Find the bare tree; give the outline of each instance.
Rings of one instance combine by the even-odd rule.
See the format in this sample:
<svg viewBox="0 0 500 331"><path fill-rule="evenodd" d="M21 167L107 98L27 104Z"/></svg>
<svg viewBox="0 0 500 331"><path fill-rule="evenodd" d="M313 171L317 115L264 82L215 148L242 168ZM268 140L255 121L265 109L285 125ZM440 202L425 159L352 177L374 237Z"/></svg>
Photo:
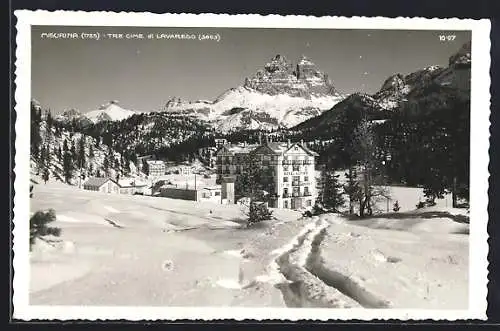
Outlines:
<svg viewBox="0 0 500 331"><path fill-rule="evenodd" d="M357 160L356 165L359 175L357 178L359 185L359 189L353 197L359 201L359 217L371 216L376 206L377 199L382 198L389 199L389 190L382 185L376 185L376 171L380 163L376 155L377 145L371 122L363 118L354 132L354 150L355 160Z"/></svg>

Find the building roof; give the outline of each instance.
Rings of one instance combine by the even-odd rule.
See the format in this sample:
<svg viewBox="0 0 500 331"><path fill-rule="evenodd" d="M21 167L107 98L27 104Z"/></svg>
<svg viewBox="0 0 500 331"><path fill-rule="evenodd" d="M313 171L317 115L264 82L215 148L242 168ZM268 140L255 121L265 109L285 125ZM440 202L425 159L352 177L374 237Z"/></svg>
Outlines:
<svg viewBox="0 0 500 331"><path fill-rule="evenodd" d="M205 187L202 189L211 190L221 190L221 185L216 185L212 186Z"/></svg>
<svg viewBox="0 0 500 331"><path fill-rule="evenodd" d="M121 188L138 187L146 187L147 185L146 183L130 181L123 181L118 183Z"/></svg>
<svg viewBox="0 0 500 331"><path fill-rule="evenodd" d="M307 154L314 156L318 156L318 153L311 150L303 143L298 143L276 142L268 142L260 145L259 144L245 145L246 146L240 145L226 145L220 148L218 152L222 151L226 151L235 154L247 154L261 147L267 147L274 153L279 154L284 153L291 149L294 146L298 146L302 148Z"/></svg>
<svg viewBox="0 0 500 331"><path fill-rule="evenodd" d="M277 142L271 142L266 144L272 150L277 153L281 153L287 150L287 143Z"/></svg>
<svg viewBox="0 0 500 331"><path fill-rule="evenodd" d="M311 155L314 156L318 156L320 155L316 152L311 150L306 146L303 143L302 148Z"/></svg>
<svg viewBox="0 0 500 331"><path fill-rule="evenodd" d="M146 161L148 164L163 165L164 165L164 162L160 160L148 160Z"/></svg>
<svg viewBox="0 0 500 331"><path fill-rule="evenodd" d="M297 146L301 148L308 154L314 156L319 156L319 154L311 150L303 143L294 143L290 145L291 146L284 151L286 152L290 150L295 146Z"/></svg>
<svg viewBox="0 0 500 331"><path fill-rule="evenodd" d="M226 150L231 153L236 154L245 154L250 152L260 146L257 144L253 144L251 145L226 145L222 147L219 150L219 151L224 150Z"/></svg>
<svg viewBox="0 0 500 331"><path fill-rule="evenodd" d="M106 182L111 181L118 185L115 181L110 178L104 177L91 177L82 185L86 186L99 187L105 184Z"/></svg>

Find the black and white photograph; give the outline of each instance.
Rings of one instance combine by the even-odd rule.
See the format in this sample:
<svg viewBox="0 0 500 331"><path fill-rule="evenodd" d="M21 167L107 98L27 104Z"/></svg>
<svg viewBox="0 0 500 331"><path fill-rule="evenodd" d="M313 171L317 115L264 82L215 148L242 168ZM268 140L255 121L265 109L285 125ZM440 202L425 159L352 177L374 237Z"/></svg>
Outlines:
<svg viewBox="0 0 500 331"><path fill-rule="evenodd" d="M20 318L93 319L258 318L267 319L485 318L487 273L489 65L489 22L471 20L283 17L282 23L263 16L167 15L19 11L16 80L16 143L14 241L14 310Z"/></svg>

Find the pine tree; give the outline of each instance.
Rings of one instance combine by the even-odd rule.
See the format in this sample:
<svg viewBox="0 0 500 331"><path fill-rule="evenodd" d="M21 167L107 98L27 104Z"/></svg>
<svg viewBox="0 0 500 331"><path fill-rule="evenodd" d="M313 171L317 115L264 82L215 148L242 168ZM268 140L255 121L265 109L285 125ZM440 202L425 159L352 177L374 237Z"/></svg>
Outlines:
<svg viewBox="0 0 500 331"><path fill-rule="evenodd" d="M78 165L80 168L84 168L86 167L85 148L85 136L82 136L78 141L78 156L77 161L78 159Z"/></svg>
<svg viewBox="0 0 500 331"><path fill-rule="evenodd" d="M143 159L142 162L142 172L148 176L149 176L149 165L145 159Z"/></svg>
<svg viewBox="0 0 500 331"><path fill-rule="evenodd" d="M66 182L69 183L73 176L73 172L74 168L72 156L68 148L68 143L66 139L65 138L63 145L63 167L64 177Z"/></svg>
<svg viewBox="0 0 500 331"><path fill-rule="evenodd" d="M349 199L349 214L354 214L354 204L361 199L362 192L359 186L358 177L357 171L355 167L350 167L348 173L345 173L345 176L348 182L344 186L344 191L347 195Z"/></svg>
<svg viewBox="0 0 500 331"><path fill-rule="evenodd" d="M53 126L54 120L53 122L53 117L52 117L50 109L46 112L46 124L48 131L51 131L51 129Z"/></svg>
<svg viewBox="0 0 500 331"><path fill-rule="evenodd" d="M344 205L345 201L342 195L342 185L338 182L339 175L335 175L334 170L329 169L325 169L322 174L323 178L323 187L321 196L322 200L322 204L327 210L331 211L338 212L340 207Z"/></svg>
<svg viewBox="0 0 500 331"><path fill-rule="evenodd" d="M108 157L105 157L103 161L103 169L105 173L107 173L109 169L109 164Z"/></svg>
<svg viewBox="0 0 500 331"><path fill-rule="evenodd" d="M45 167L42 174L42 180L43 178L45 185L46 183L49 179L50 175L48 167Z"/></svg>
<svg viewBox="0 0 500 331"><path fill-rule="evenodd" d="M258 156L251 153L243 158L243 168L241 173L236 177L235 186L235 193L240 197L245 197L249 199L246 215L248 216L247 223L247 228L256 223L273 218L272 217L272 212L268 209L267 204L275 194L274 182L269 170L262 166Z"/></svg>
<svg viewBox="0 0 500 331"><path fill-rule="evenodd" d="M70 152L72 157L74 161L77 161L78 156L77 156L75 144L73 139L71 139L70 148Z"/></svg>
<svg viewBox="0 0 500 331"><path fill-rule="evenodd" d="M38 171L43 173L43 171L46 167L47 165L47 150L45 145L42 145L40 149L39 155L38 166Z"/></svg>
<svg viewBox="0 0 500 331"><path fill-rule="evenodd" d="M36 159L38 158L40 150L40 146L42 139L40 133L41 111L37 105L33 101L31 104L31 123L30 132L31 136L30 143L30 147L31 155Z"/></svg>
<svg viewBox="0 0 500 331"><path fill-rule="evenodd" d="M60 163L62 160L62 151L60 146L59 145L56 151L56 154L59 161Z"/></svg>

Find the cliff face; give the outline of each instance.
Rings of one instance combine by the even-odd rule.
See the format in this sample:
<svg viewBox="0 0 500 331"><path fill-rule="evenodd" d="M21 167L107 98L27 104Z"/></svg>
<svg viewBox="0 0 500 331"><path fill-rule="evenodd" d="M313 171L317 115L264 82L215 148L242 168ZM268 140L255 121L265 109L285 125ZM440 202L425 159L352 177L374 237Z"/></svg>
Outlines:
<svg viewBox="0 0 500 331"><path fill-rule="evenodd" d="M295 66L284 57L285 56L277 55L252 77L245 79L244 87L253 90L270 95L285 94L292 96L309 98L313 95L324 95L339 96L332 83L328 78L328 75L320 71L312 61L303 56Z"/></svg>

